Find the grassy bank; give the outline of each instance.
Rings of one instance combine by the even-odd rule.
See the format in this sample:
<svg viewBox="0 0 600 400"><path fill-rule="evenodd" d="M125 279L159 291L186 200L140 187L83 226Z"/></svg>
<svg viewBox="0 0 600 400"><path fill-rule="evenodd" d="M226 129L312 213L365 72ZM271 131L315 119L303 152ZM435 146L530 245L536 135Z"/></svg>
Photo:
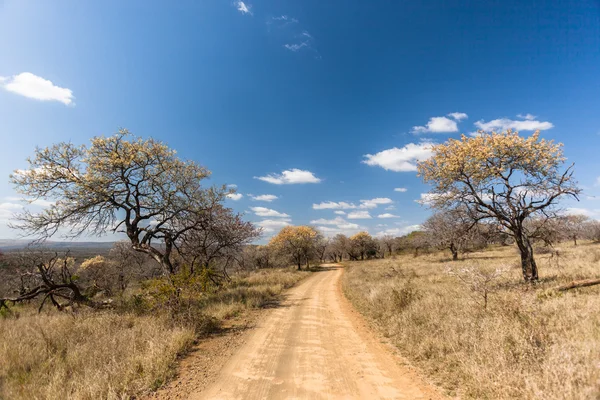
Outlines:
<svg viewBox="0 0 600 400"><path fill-rule="evenodd" d="M390 259L350 263L343 279L344 292L354 305L417 366L433 381L452 395L481 399L594 399L600 397L600 286L557 293L547 289L572 280L600 276L600 245L585 244L575 247L564 244L557 257L546 254L537 256L542 280L535 288L522 284L517 254L513 248L496 249L468 255L468 259L450 262L446 253L434 254L420 257L400 256ZM483 292L487 292L488 303L486 308Z"/></svg>
<svg viewBox="0 0 600 400"><path fill-rule="evenodd" d="M49 309L38 315L33 305L15 308L11 314L4 312L0 322L0 399L117 399L133 397L157 388L172 376L177 358L198 338L218 328L225 320L242 314L245 310L262 307L277 300L283 290L292 286L310 272L298 272L292 269L272 269L237 275L222 288L197 293L188 288L184 298L179 298L175 306L171 300L162 298L150 290L142 291L114 311L62 313Z"/></svg>

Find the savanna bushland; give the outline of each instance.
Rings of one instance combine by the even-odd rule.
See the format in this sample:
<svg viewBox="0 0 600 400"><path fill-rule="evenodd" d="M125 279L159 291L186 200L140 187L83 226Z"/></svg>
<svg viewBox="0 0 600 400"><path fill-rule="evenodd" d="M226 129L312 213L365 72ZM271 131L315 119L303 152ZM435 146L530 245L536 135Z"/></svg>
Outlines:
<svg viewBox="0 0 600 400"><path fill-rule="evenodd" d="M121 130L113 136L93 138L89 147L63 143L36 150L27 169L16 170L11 177L17 191L30 200L44 200L50 205L39 213L24 212L16 216L12 226L37 239L30 247L0 254L0 397L20 399L39 398L60 399L135 398L160 387L175 375L177 361L199 340L248 312L277 302L282 292L311 273L312 267L329 261L347 265L343 280L344 293L375 327L401 350L402 355L450 395L468 398L597 398L600 356L599 296L600 222L564 212L559 203L566 198L577 199L581 192L561 145L540 138L538 132L526 138L513 131L484 133L433 146L432 157L418 164L419 174L432 190L422 201L433 213L420 229L401 236L373 236L366 231L327 237L312 226L286 226L262 245L255 244L262 232L223 202L235 192L225 186L208 186L209 169L180 158L166 144ZM117 233L123 238L108 251L92 254L52 249L45 241L58 235L70 238Z"/></svg>

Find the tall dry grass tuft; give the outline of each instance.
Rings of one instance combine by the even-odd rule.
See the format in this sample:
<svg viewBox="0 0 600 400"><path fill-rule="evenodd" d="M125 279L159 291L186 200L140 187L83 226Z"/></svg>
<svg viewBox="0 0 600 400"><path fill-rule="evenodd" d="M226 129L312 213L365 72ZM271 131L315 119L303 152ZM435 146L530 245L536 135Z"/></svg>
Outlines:
<svg viewBox="0 0 600 400"><path fill-rule="evenodd" d="M53 313L45 315L34 315L0 321L0 398L13 399L113 399L128 398L161 385L171 374L173 364L178 354L192 342L193 334L190 329L172 326L163 318L110 314L112 313L73 315Z"/></svg>
<svg viewBox="0 0 600 400"><path fill-rule="evenodd" d="M449 262L446 254L435 254L417 258L402 256L396 258L349 264L343 280L344 292L357 308L368 317L384 335L390 338L403 354L450 394L477 399L594 399L600 396L600 287L591 287L560 294L547 289L572 280L600 276L600 245L585 244L577 247L562 245L558 263L552 254L540 255L538 259L542 281L535 289L522 283L517 257L510 247L471 254L468 260ZM449 264L457 273L447 273ZM505 265L512 265L511 270L505 271ZM483 299L484 292L487 297L487 308Z"/></svg>

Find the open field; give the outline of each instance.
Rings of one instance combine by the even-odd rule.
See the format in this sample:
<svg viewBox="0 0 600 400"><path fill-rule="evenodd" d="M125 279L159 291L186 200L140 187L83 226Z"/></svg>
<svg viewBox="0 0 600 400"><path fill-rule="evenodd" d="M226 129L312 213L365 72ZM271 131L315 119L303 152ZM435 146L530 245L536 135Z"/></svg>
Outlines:
<svg viewBox="0 0 600 400"><path fill-rule="evenodd" d="M171 305L161 312L161 305L146 310L136 302L125 302L114 311L94 312L61 313L49 308L41 314L36 314L34 304L15 307L9 312L3 311L0 324L0 399L116 399L133 397L158 388L173 376L178 356L183 355L194 341L218 329L225 320L243 314L246 310L260 308L278 300L282 291L311 273L292 269L271 269L237 275L222 289L204 294L198 293L198 299L191 296L174 313Z"/></svg>
<svg viewBox="0 0 600 400"><path fill-rule="evenodd" d="M548 288L577 279L600 277L600 244L583 243L576 247L562 243L559 257L543 254L537 256L541 280L535 287L524 284L516 251L511 247L496 248L471 254L456 262L450 261L447 252L416 257L403 255L381 260L346 263L347 270L343 280L343 290L352 303L416 366L422 369L431 380L446 390L448 394L466 398L489 399L594 399L600 397L600 285L558 293ZM488 284L482 284L480 277L490 277ZM488 293L488 305L485 309L484 291Z"/></svg>

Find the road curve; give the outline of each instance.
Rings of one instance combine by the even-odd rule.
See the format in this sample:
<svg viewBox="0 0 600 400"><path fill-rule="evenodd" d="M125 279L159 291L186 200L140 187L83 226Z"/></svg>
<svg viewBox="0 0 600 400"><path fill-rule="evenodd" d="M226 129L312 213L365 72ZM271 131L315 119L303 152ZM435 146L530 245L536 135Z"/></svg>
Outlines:
<svg viewBox="0 0 600 400"><path fill-rule="evenodd" d="M341 292L338 282L344 270L336 265L330 265L288 292L286 298L279 307L270 311L250 335L248 339L224 366L215 382L200 393L192 395L190 399L434 399L439 397L435 391L424 383L409 369L398 364L398 360L360 324L360 319L351 310Z"/></svg>

